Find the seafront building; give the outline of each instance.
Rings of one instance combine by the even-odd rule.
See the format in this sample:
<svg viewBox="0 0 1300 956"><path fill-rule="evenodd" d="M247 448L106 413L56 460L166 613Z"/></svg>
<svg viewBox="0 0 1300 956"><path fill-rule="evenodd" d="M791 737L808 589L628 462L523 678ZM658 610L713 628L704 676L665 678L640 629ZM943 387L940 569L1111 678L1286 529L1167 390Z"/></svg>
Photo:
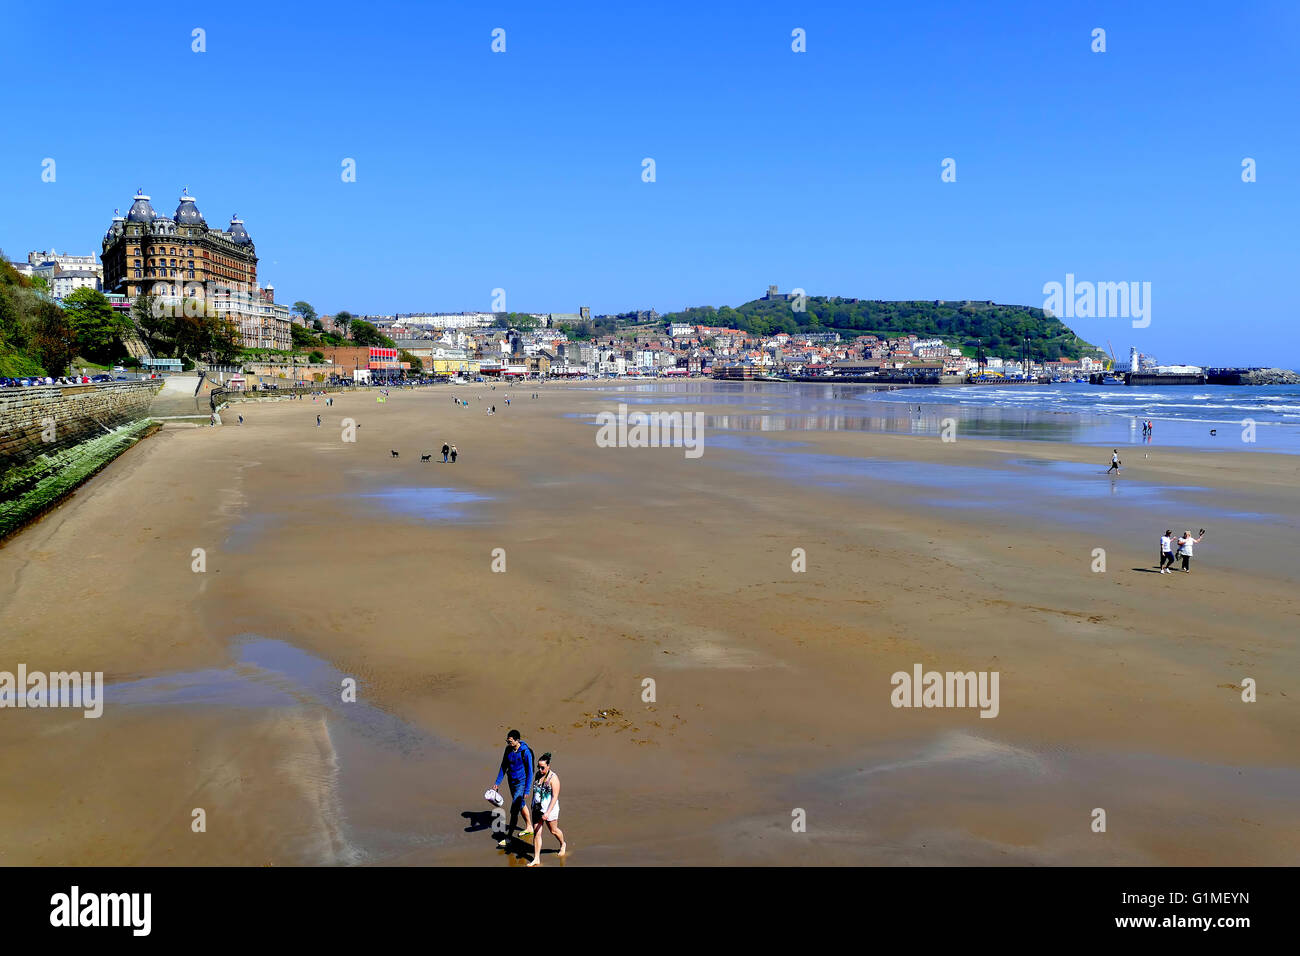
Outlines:
<svg viewBox="0 0 1300 956"><path fill-rule="evenodd" d="M256 249L242 219L233 214L226 230L209 227L194 198L183 188L175 213L169 217L157 214L151 204L151 197L138 190L125 217L116 212L102 242L103 290L133 300L142 293L156 300L159 305L176 309L194 308L200 301L235 323L245 348L289 349L292 345L290 309L274 302L273 287L258 287Z"/></svg>
<svg viewBox="0 0 1300 956"><path fill-rule="evenodd" d="M77 288L85 287L102 290L102 267L95 254L83 256L57 253L53 248L49 250L32 251L28 253L26 262L12 262L16 271L28 277L38 277L44 279L50 286L52 298L63 298L62 292L70 292Z"/></svg>

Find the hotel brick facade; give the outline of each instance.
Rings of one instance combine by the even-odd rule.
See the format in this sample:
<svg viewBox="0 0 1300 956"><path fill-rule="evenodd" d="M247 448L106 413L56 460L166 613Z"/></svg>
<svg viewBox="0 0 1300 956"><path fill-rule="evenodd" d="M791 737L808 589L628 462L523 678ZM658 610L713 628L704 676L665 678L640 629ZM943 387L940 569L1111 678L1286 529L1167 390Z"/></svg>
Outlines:
<svg viewBox="0 0 1300 956"><path fill-rule="evenodd" d="M233 215L227 230L209 228L194 199L184 189L173 217L159 216L150 205L150 197L138 191L126 216L116 214L104 238L101 257L104 273L103 284L105 292L125 295L129 301L144 293L176 308L204 299L212 309L235 323L245 348L290 349L292 344L288 308L272 303L270 291L257 288L257 252L242 220Z"/></svg>
<svg viewBox="0 0 1300 956"><path fill-rule="evenodd" d="M257 287L257 257L254 244L238 217L233 217L226 231L209 228L193 197L183 191L175 215L170 218L157 215L150 204L150 197L138 191L126 217L115 215L103 242L104 291L135 297L138 293L160 294L157 283L164 283L175 295L189 283L219 283L250 290Z"/></svg>

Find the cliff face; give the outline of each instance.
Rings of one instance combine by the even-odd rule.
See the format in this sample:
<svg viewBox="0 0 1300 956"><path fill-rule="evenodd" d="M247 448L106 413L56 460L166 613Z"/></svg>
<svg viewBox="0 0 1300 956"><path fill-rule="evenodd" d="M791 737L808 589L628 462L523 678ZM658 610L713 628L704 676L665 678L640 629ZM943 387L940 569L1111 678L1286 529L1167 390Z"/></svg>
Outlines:
<svg viewBox="0 0 1300 956"><path fill-rule="evenodd" d="M1252 370L1242 376L1242 384L1249 385L1300 385L1300 374L1290 370L1274 368Z"/></svg>

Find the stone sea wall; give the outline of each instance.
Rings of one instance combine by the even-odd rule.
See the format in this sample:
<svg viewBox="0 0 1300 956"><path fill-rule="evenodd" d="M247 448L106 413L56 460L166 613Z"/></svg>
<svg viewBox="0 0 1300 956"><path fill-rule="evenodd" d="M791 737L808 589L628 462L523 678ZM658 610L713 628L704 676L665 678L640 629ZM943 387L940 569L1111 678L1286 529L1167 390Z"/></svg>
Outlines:
<svg viewBox="0 0 1300 956"><path fill-rule="evenodd" d="M151 403L162 386L161 380L98 385L50 386L0 389L0 540L11 534L58 503L84 481L158 426L149 417Z"/></svg>
<svg viewBox="0 0 1300 956"><path fill-rule="evenodd" d="M153 398L162 387L162 380L140 382L119 382L100 385L42 386L0 389L0 473L17 466L26 465L42 455L52 456L93 436L106 434L118 426L148 417Z"/></svg>

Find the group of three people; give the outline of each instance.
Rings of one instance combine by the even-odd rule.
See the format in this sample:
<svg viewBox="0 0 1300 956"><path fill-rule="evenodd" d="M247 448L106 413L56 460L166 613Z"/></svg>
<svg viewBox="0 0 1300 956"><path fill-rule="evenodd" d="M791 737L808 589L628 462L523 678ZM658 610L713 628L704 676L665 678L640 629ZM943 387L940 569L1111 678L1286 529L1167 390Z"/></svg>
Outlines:
<svg viewBox="0 0 1300 956"><path fill-rule="evenodd" d="M523 816L524 828L519 834L519 839L527 841L531 836L534 850L529 866L539 865L543 823L560 843L559 855L563 856L567 851L567 844L558 824L559 813L560 779L551 768L551 753L544 753L534 762L532 750L522 739L519 730L513 729L508 732L505 748L493 790L499 792L502 781L508 778L512 797L510 819L503 838L498 843L499 847L508 847L519 816Z"/></svg>

